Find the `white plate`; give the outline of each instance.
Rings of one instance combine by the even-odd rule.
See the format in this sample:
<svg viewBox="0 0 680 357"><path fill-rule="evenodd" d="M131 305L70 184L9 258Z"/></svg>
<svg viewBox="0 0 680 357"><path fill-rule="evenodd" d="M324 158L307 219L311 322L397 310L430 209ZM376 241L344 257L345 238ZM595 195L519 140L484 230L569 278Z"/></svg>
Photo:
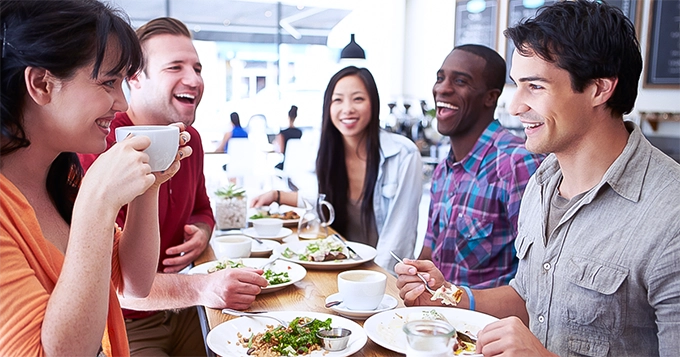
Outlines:
<svg viewBox="0 0 680 357"><path fill-rule="evenodd" d="M250 332L255 333L263 332L267 329L266 325L272 325L272 319L252 317L241 317L230 320L219 325L209 332L206 341L211 350L217 354L223 356L238 356L249 357L246 354L247 348L241 346L237 346L238 339L237 334L240 333L244 336L248 337ZM299 311L273 311L268 314L290 322L297 317L308 317L323 320L330 318L332 319L331 327L340 327L348 329L352 331L347 348L341 351L332 352L328 352L324 350L315 351L305 356L322 357L343 357L352 355L361 349L367 341L367 335L363 328L355 322L339 316L315 312Z"/></svg>
<svg viewBox="0 0 680 357"><path fill-rule="evenodd" d="M280 243L274 240L262 240L262 244L259 243L253 240L251 250L251 257L255 258L258 257L269 257L275 248L281 245Z"/></svg>
<svg viewBox="0 0 680 357"><path fill-rule="evenodd" d="M247 235L248 236L257 238L262 239L271 239L279 241L281 241L286 237L292 234L292 230L288 228L282 227L280 231L276 234L271 236L262 236L257 233L253 227L248 228L243 230L243 234Z"/></svg>
<svg viewBox="0 0 680 357"><path fill-rule="evenodd" d="M377 254L377 250L371 246L360 243L352 242L347 242L348 246L354 249L356 253L362 257L362 260L346 259L320 262L308 261L301 261L296 257L288 258L281 256L282 259L297 263L307 268L312 269L328 270L341 269L357 266L374 259ZM287 247L296 252L300 252L304 251L308 244L309 244L315 241L297 241L293 242L285 243L274 249L274 253L282 253Z"/></svg>
<svg viewBox="0 0 680 357"><path fill-rule="evenodd" d="M262 288L261 293L269 293L278 291L303 279L306 275L306 269L298 264L286 261L277 260L266 269L270 269L276 273L287 272L291 281L285 283L269 286ZM187 274L207 274L208 270L212 268L220 262L216 260L198 265L190 270ZM237 259L224 259L227 260L236 261L241 260L243 264L249 267L257 267L265 263L269 259L265 258L247 258Z"/></svg>
<svg viewBox="0 0 680 357"><path fill-rule="evenodd" d="M262 212L269 213L269 206L263 206L255 208L250 208L248 211L248 217L247 221L249 226L252 226L252 222L258 219L251 219L252 216ZM294 211L296 213L300 216L304 214L305 210L301 208L284 205L279 206L279 211L282 215L290 211ZM284 227L297 227L299 222L299 218L297 219L282 219Z"/></svg>
<svg viewBox="0 0 680 357"><path fill-rule="evenodd" d="M398 305L398 300L391 296L392 295L385 294L383 298L378 307L374 310L352 310L347 308L343 302L338 305L330 307L330 309L343 316L354 319L365 319L370 316L381 312L393 309ZM325 303L333 301L341 300L341 297L339 293L330 295L326 298Z"/></svg>
<svg viewBox="0 0 680 357"><path fill-rule="evenodd" d="M419 307L407 307L379 313L372 316L367 319L364 324L364 328L367 334L373 342L387 349L404 354L406 353L406 336L402 329L406 318L412 313L424 312L435 310L442 315L458 330L463 332L469 331L476 335L483 327L490 323L498 320L497 318L479 312L455 308L436 307L428 306L421 306ZM461 354L468 356L482 356L477 354Z"/></svg>

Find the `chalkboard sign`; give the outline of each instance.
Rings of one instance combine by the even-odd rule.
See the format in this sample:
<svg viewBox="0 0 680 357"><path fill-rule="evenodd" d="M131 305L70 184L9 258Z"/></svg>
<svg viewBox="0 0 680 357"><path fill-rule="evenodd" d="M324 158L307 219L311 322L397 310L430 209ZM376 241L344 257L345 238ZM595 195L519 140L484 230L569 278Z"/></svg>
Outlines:
<svg viewBox="0 0 680 357"><path fill-rule="evenodd" d="M510 0L508 10L508 28L517 25L521 20L528 19L535 17L537 10L544 5L549 5L555 3L556 0L535 1L517 0ZM515 50L514 43L508 39L506 41L506 64L507 68L506 75L506 83L511 84L513 83L509 76L510 72L513 51Z"/></svg>
<svg viewBox="0 0 680 357"><path fill-rule="evenodd" d="M628 17L635 27L637 28L637 22L638 4L639 4L638 0L605 0L610 5L617 7L622 10L625 16ZM637 31L637 32L639 36L639 31Z"/></svg>
<svg viewBox="0 0 680 357"><path fill-rule="evenodd" d="M455 34L454 45L457 46L465 44L480 44L494 49L496 48L497 24L497 0L457 0L456 4L455 29Z"/></svg>
<svg viewBox="0 0 680 357"><path fill-rule="evenodd" d="M540 7L550 5L555 3L560 0L510 0L508 11L508 27L514 26L524 19L533 18ZM606 0L608 4L619 8L631 21L636 26L638 10L640 2L637 0ZM514 43L510 40L506 40L506 58L507 68L506 83L512 84L512 82L509 76L512 58L512 54L515 49Z"/></svg>
<svg viewBox="0 0 680 357"><path fill-rule="evenodd" d="M675 87L680 84L680 1L658 1L653 1L648 44L648 52L646 64L646 84L671 87Z"/></svg>

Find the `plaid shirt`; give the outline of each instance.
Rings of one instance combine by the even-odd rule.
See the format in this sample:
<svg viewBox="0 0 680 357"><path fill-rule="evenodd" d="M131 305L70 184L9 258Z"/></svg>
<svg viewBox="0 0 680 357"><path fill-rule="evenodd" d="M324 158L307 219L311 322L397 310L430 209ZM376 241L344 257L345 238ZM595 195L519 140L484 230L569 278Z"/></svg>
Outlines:
<svg viewBox="0 0 680 357"><path fill-rule="evenodd" d="M465 285L476 288L485 288L506 285L515 275L518 263L514 246L514 240L517 234L517 220L522 194L529 179L545 156L533 154L526 150L522 139L514 135L494 121L484 131L471 151L465 158L455 163L452 149L447 159L438 164L433 174L427 232L423 244L432 248L432 260L448 281L458 285Z"/></svg>

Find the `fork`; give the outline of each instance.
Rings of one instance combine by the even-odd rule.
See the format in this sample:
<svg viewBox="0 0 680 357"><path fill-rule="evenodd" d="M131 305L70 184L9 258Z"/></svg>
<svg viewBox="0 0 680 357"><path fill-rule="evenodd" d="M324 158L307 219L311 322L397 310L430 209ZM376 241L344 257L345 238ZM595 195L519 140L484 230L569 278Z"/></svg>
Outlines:
<svg viewBox="0 0 680 357"><path fill-rule="evenodd" d="M345 247L347 248L350 254L350 257L356 260L363 260L363 258L352 248L337 234L335 233L331 235L334 238L338 241Z"/></svg>
<svg viewBox="0 0 680 357"><path fill-rule="evenodd" d="M222 309L222 313L241 317L258 317L269 318L275 320L284 327L289 327L290 323L273 316L267 315L268 311L258 311L248 312L240 311L227 308ZM311 324L315 319L311 319L305 323L300 325L301 327Z"/></svg>
<svg viewBox="0 0 680 357"><path fill-rule="evenodd" d="M426 279L418 272L417 271L417 275L423 282L427 291L431 294L434 295L435 291L430 287ZM390 251L390 254L399 262L403 264L405 264L402 259L397 256L393 251Z"/></svg>
<svg viewBox="0 0 680 357"><path fill-rule="evenodd" d="M270 265L280 258L281 254L279 253L273 253L267 261L266 261L261 265L256 268L259 269L263 269L268 266Z"/></svg>

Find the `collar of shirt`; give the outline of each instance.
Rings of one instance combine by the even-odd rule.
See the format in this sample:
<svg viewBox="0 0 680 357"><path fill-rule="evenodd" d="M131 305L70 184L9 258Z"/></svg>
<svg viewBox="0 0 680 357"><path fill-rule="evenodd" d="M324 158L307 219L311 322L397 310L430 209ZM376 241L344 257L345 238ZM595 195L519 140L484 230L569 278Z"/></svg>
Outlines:
<svg viewBox="0 0 680 357"><path fill-rule="evenodd" d="M393 137L387 132L381 129L379 133L380 137L380 149L384 158L381 158L381 163L385 159L393 156L398 154L403 146L393 140Z"/></svg>
<svg viewBox="0 0 680 357"><path fill-rule="evenodd" d="M446 161L447 167L451 170L455 169L456 166L460 166L471 175L475 176L481 164L481 158L483 158L488 150L493 146L494 138L501 129L501 127L498 121L494 120L487 127L480 136L473 148L463 159L457 162L455 160L453 150L450 150Z"/></svg>
<svg viewBox="0 0 680 357"><path fill-rule="evenodd" d="M632 122L626 120L625 124L630 134L627 143L622 152L610 166L605 173L600 183L590 192L597 192L602 185L607 184L619 195L624 198L634 202L639 201L642 188L642 183L646 174L652 149L650 145L639 145L640 141L643 140L643 135L639 127ZM544 187L555 174L561 175L560 170L559 162L554 154L550 154L544 161L538 169L535 174L537 184ZM645 162L645 165L628 165L629 161ZM644 160L636 161L638 157L647 158Z"/></svg>

